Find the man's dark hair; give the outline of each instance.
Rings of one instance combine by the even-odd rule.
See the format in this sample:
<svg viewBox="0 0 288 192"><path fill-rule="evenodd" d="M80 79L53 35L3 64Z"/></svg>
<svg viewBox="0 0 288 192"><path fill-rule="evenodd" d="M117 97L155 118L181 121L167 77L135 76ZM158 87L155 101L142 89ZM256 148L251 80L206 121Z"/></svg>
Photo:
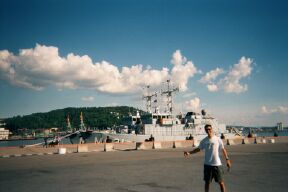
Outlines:
<svg viewBox="0 0 288 192"><path fill-rule="evenodd" d="M211 127L211 128L213 127L209 124L206 124L204 128L205 128L205 130L209 128L207 127Z"/></svg>

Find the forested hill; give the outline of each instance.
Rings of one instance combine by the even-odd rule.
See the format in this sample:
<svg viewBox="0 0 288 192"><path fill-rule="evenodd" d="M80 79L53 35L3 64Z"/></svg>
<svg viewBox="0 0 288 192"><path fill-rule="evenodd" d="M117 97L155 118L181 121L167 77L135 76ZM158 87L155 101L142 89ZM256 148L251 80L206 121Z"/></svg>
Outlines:
<svg viewBox="0 0 288 192"><path fill-rule="evenodd" d="M111 127L114 125L120 125L121 121L124 116L128 116L129 113L135 115L138 109L132 107L124 106L119 106L115 107L101 107L69 108L59 109L44 113L35 113L30 115L20 116L16 116L11 118L3 119L6 124L6 128L15 133L17 133L19 129L34 129L55 128L59 128L62 130L67 130L67 116L69 116L72 128L79 128L80 124L80 113L83 112L83 118L85 126L90 128L94 128L103 129L107 127Z"/></svg>

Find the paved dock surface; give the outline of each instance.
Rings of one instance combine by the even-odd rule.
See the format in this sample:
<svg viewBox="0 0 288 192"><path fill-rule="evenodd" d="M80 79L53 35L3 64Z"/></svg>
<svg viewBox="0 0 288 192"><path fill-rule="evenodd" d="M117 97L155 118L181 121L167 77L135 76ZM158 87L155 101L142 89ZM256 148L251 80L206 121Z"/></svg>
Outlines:
<svg viewBox="0 0 288 192"><path fill-rule="evenodd" d="M89 191L120 192L172 192L181 191L199 192L203 191L203 152L196 154L185 159L183 156L183 150L191 150L191 147L186 149L166 149L156 150L134 151L97 152L87 153L78 153L59 155L28 156L24 157L0 158L0 191L17 192L35 191L40 192L72 191L83 192ZM226 146L233 164L230 172L225 171L225 179L227 191L234 192L272 192L286 192L288 187L287 177L288 169L288 143L276 143L274 144L252 144L246 145ZM211 185L211 192L219 190L218 184L214 182Z"/></svg>

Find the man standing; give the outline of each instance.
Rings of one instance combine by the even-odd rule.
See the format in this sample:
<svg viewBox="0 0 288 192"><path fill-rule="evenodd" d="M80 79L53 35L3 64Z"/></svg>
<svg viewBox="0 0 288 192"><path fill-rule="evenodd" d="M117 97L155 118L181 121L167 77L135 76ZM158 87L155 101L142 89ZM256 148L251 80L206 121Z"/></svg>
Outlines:
<svg viewBox="0 0 288 192"><path fill-rule="evenodd" d="M189 154L193 154L198 152L201 150L205 150L204 170L205 192L209 192L209 187L214 177L215 182L218 182L221 190L221 192L225 192L225 186L223 178L223 169L220 157L220 151L222 151L223 155L226 159L226 161L228 169L230 169L231 165L226 149L224 147L222 140L216 136L213 132L212 127L211 125L205 125L205 130L208 136L201 141L198 147L191 151L186 151L185 150L184 155L186 158Z"/></svg>

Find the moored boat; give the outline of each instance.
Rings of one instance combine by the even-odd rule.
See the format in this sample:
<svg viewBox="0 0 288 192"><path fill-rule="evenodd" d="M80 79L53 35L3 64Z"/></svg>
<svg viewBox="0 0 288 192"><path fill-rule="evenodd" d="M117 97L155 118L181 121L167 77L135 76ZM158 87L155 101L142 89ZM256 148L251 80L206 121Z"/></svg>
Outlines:
<svg viewBox="0 0 288 192"><path fill-rule="evenodd" d="M167 91L162 91L161 94L166 96L167 106L168 111L160 112L159 107L156 106L153 112L151 110L151 102L154 96L157 97L157 93L153 94L149 94L143 97L147 103L147 112L142 114L138 111L136 115L131 115L126 118L122 126L128 128L128 131L123 131L123 129L116 129L116 132L104 133L105 136L113 139L119 141L126 141L141 142L146 141L152 138L158 141L170 141L185 140L191 138L198 140L200 140L207 136L205 132L204 126L207 124L213 125L212 126L216 135L231 139L237 137L242 136L238 133L226 131L226 125L222 123L219 123L217 119L209 115L203 110L199 113L194 112L190 111L185 114L175 115L173 114L172 97L172 93L179 90L176 88L171 88L170 81L167 81L168 87ZM157 99L153 100L157 102Z"/></svg>

